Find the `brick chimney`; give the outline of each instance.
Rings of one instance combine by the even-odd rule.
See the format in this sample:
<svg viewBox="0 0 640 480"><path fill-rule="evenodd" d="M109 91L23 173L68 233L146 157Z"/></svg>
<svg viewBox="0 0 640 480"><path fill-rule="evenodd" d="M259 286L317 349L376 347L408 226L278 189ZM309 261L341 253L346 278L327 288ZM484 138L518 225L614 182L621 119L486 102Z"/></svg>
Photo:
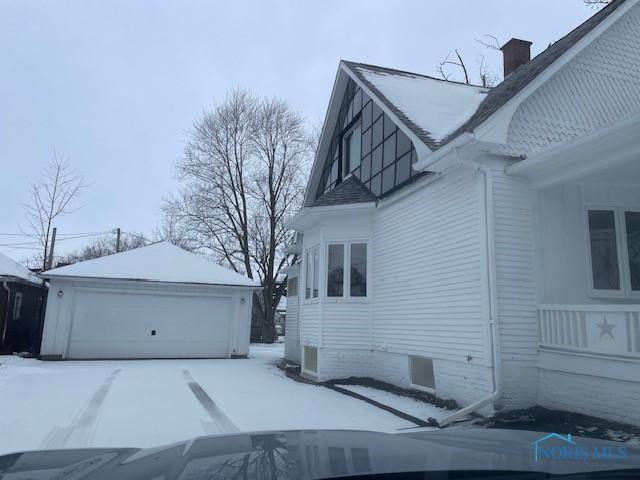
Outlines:
<svg viewBox="0 0 640 480"><path fill-rule="evenodd" d="M512 38L499 49L503 52L504 76L505 78L516 69L520 66L530 61L530 48L532 42L520 39Z"/></svg>

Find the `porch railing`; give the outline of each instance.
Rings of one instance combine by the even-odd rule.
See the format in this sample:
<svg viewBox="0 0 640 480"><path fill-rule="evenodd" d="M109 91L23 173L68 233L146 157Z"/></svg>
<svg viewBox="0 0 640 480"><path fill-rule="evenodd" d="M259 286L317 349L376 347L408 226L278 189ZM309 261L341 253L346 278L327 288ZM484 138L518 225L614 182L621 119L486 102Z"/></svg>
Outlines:
<svg viewBox="0 0 640 480"><path fill-rule="evenodd" d="M539 347L601 355L636 358L640 359L640 305L540 305L538 319Z"/></svg>

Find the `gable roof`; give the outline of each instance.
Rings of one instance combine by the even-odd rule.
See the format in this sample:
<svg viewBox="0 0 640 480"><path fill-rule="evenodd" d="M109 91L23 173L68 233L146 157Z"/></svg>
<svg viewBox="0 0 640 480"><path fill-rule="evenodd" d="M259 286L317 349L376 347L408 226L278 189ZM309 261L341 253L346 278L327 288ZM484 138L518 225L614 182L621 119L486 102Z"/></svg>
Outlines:
<svg viewBox="0 0 640 480"><path fill-rule="evenodd" d="M623 4L627 0L614 0L587 20L506 77L501 83L491 88L486 88L448 81L410 72L346 61L341 62L382 102L422 141L433 151L450 142L464 132L472 132L571 48Z"/></svg>
<svg viewBox="0 0 640 480"><path fill-rule="evenodd" d="M424 75L343 60L343 63L382 102L423 142L434 151L441 141L467 121L486 97L489 89L457 82L453 82Z"/></svg>
<svg viewBox="0 0 640 480"><path fill-rule="evenodd" d="M186 251L165 241L127 251L42 272L41 276L47 278L65 277L153 281L158 282L183 283L257 287L259 283L244 276L195 254Z"/></svg>
<svg viewBox="0 0 640 480"><path fill-rule="evenodd" d="M448 143L464 132L471 132L480 125L543 72L546 68L550 66L566 52L589 33L627 0L614 0L584 22L557 41L528 62L518 68L505 78L502 82L491 89L473 115L462 125L454 131L442 142L440 146Z"/></svg>
<svg viewBox="0 0 640 480"><path fill-rule="evenodd" d="M332 190L323 195L311 204L309 207L339 205L346 204L376 202L376 196L363 184L355 176L351 176L339 184Z"/></svg>
<svg viewBox="0 0 640 480"><path fill-rule="evenodd" d="M28 269L0 252L0 277L10 277L15 278L33 283L42 283L39 278Z"/></svg>

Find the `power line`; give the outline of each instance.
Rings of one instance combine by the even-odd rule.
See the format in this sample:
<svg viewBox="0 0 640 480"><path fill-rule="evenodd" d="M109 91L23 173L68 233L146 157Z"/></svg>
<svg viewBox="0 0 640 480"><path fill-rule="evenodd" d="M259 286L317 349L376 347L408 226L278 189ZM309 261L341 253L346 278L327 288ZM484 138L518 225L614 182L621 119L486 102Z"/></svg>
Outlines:
<svg viewBox="0 0 640 480"><path fill-rule="evenodd" d="M109 234L113 234L113 231L109 231L103 232L90 233L72 236L68 236L61 238L56 239L59 242L69 240L79 239L84 238ZM38 246L42 246L41 242L37 241L32 241L28 242L1 243L0 242L0 246L9 247L13 247L28 246L32 245L37 247ZM71 235L70 233L66 235Z"/></svg>

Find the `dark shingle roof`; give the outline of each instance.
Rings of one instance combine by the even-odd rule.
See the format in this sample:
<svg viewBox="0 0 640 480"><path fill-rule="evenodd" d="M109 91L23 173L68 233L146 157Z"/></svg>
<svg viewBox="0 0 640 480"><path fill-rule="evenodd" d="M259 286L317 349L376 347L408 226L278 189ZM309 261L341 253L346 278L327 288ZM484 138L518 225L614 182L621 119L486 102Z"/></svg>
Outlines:
<svg viewBox="0 0 640 480"><path fill-rule="evenodd" d="M552 44L546 49L527 63L519 67L496 86L489 91L488 95L468 121L447 137L440 146L449 142L459 135L465 132L471 132L528 85L541 73L567 51L596 27L627 0L615 0L559 40Z"/></svg>
<svg viewBox="0 0 640 480"><path fill-rule="evenodd" d="M531 60L517 69L499 84L489 90L485 98L471 117L464 123L440 142L434 141L426 131L419 127L382 94L372 83L367 80L360 70L364 69L376 72L401 76L416 76L441 81L445 81L436 78L404 71L347 61L342 61L353 73L364 84L423 142L431 149L435 150L451 141L464 132L471 132L498 110L568 50L597 26L627 0L613 0L612 2Z"/></svg>
<svg viewBox="0 0 640 480"><path fill-rule="evenodd" d="M333 189L314 201L309 207L326 206L360 203L375 202L377 197L363 184L353 176L351 176L339 184Z"/></svg>

